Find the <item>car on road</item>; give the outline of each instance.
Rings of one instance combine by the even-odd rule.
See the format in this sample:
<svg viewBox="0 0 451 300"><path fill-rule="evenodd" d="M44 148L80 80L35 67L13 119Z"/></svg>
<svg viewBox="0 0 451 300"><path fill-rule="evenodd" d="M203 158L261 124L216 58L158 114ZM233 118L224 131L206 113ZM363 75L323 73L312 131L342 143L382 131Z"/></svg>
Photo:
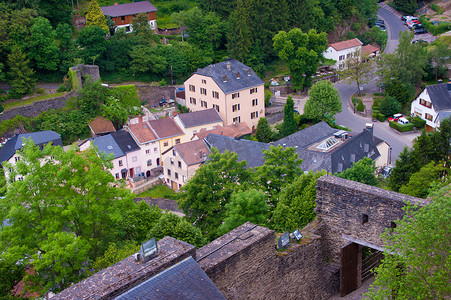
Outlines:
<svg viewBox="0 0 451 300"><path fill-rule="evenodd" d="M415 36L417 34L423 34L427 33L427 29L426 31L423 27L416 27L418 28L414 28L414 32Z"/></svg>
<svg viewBox="0 0 451 300"><path fill-rule="evenodd" d="M395 114L391 117L389 117L388 121L392 121L397 122L403 115L400 113L396 114Z"/></svg>
<svg viewBox="0 0 451 300"><path fill-rule="evenodd" d="M383 31L387 31L386 30L385 26L381 25L375 25L375 27L376 27Z"/></svg>
<svg viewBox="0 0 451 300"><path fill-rule="evenodd" d="M397 121L399 124L406 125L410 123L409 120L405 119L407 118L402 117L397 120Z"/></svg>
<svg viewBox="0 0 451 300"><path fill-rule="evenodd" d="M406 23L406 24L409 29L412 29L415 25L419 25L420 24L419 21L415 20L413 20L411 21Z"/></svg>

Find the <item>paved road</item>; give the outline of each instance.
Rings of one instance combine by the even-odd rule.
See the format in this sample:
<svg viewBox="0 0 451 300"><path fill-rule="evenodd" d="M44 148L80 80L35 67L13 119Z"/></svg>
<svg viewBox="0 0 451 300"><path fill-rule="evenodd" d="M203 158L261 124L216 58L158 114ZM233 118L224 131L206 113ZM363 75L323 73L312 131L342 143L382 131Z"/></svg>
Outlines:
<svg viewBox="0 0 451 300"><path fill-rule="evenodd" d="M381 4L379 4L380 8L378 13L378 17L384 20L387 30L388 35L388 39L386 47L383 53L393 53L396 49L398 45L399 35L400 31L406 31L407 27L403 23L400 18L402 15L392 8L382 2Z"/></svg>

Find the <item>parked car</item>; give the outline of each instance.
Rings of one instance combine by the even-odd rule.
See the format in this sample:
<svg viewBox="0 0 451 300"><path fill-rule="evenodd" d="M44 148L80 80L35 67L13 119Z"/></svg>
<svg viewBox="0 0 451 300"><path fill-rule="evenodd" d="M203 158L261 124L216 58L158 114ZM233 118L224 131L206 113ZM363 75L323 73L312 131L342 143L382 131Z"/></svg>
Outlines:
<svg viewBox="0 0 451 300"><path fill-rule="evenodd" d="M384 25L385 25L385 24L384 20L380 19L379 18L376 22L375 20L375 24Z"/></svg>
<svg viewBox="0 0 451 300"><path fill-rule="evenodd" d="M405 16L403 21L404 23L405 24L412 21L413 20L417 20L418 22L418 18L417 17L409 16Z"/></svg>
<svg viewBox="0 0 451 300"><path fill-rule="evenodd" d="M388 165L384 167L381 172L381 177L384 178L388 178L390 176L391 172L391 170L394 168L392 167L394 166Z"/></svg>
<svg viewBox="0 0 451 300"><path fill-rule="evenodd" d="M387 31L386 30L385 26L381 25L375 25L375 27L376 27L383 31Z"/></svg>
<svg viewBox="0 0 451 300"><path fill-rule="evenodd" d="M402 117L400 118L396 121L400 124L405 125L410 123L409 120L405 119L407 118Z"/></svg>
<svg viewBox="0 0 451 300"><path fill-rule="evenodd" d="M416 25L421 23L417 20L413 20L411 21L406 23L407 27L410 29L411 29Z"/></svg>
<svg viewBox="0 0 451 300"><path fill-rule="evenodd" d="M414 40L413 39L412 44L418 43L422 44L420 43L424 43L428 44L429 42L425 40L421 39L417 39L419 40Z"/></svg>
<svg viewBox="0 0 451 300"><path fill-rule="evenodd" d="M423 34L427 33L427 29L426 31L423 27L419 27L414 29L414 34Z"/></svg>
<svg viewBox="0 0 451 300"><path fill-rule="evenodd" d="M396 114L395 114L391 117L389 117L388 121L392 121L397 122L403 115L400 113Z"/></svg>

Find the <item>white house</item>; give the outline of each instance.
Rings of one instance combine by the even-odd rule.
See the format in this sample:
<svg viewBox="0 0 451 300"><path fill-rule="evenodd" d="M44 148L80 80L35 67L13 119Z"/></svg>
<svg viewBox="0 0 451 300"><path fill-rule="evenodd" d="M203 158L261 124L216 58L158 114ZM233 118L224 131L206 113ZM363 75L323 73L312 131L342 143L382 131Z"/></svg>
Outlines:
<svg viewBox="0 0 451 300"><path fill-rule="evenodd" d="M440 121L451 116L451 80L447 83L443 83L427 86L422 92L411 104L411 116L418 116L426 121L426 130L431 131L440 126Z"/></svg>
<svg viewBox="0 0 451 300"><path fill-rule="evenodd" d="M358 38L353 39L336 43L330 44L323 54L324 57L328 59L332 59L337 62L333 65L331 67L338 70L347 58L351 57L352 53L356 52L358 50L362 51L362 46L363 44Z"/></svg>

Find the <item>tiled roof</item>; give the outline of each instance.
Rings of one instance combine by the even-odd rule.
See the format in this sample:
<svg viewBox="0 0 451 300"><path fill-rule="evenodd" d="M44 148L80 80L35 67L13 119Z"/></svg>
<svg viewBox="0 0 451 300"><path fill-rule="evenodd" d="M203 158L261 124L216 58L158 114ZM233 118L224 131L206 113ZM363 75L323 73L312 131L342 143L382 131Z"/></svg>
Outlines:
<svg viewBox="0 0 451 300"><path fill-rule="evenodd" d="M152 141L157 140L158 138L154 133L147 122L143 122L141 123L133 124L129 125L129 130L130 132L140 144L143 144Z"/></svg>
<svg viewBox="0 0 451 300"><path fill-rule="evenodd" d="M441 83L443 84L438 84L427 86L426 88L432 103L435 111L446 110L447 110L451 109L451 83ZM448 86L449 84L449 88L448 90Z"/></svg>
<svg viewBox="0 0 451 300"><path fill-rule="evenodd" d="M252 132L248 125L244 122L240 122L240 123L230 125L222 127L216 127L215 129L207 130L201 130L194 135L199 139L203 139L210 134L213 134L226 136L234 138L242 137L243 136L252 133Z"/></svg>
<svg viewBox="0 0 451 300"><path fill-rule="evenodd" d="M156 7L148 1L142 1L140 2L136 2L116 5L110 6L100 7L104 15L107 15L112 17L132 15L149 12L157 11Z"/></svg>
<svg viewBox="0 0 451 300"><path fill-rule="evenodd" d="M247 140L242 139L237 141L235 138L213 134L209 134L205 139L210 147L216 147L221 154L227 150L234 153L238 154L238 161L247 161L247 168L255 167L260 166L264 163L264 156L261 150L267 150L271 147L269 144Z"/></svg>
<svg viewBox="0 0 451 300"><path fill-rule="evenodd" d="M187 165L192 165L204 162L207 158L210 153L209 149L203 140L195 140L184 143L178 144L173 146ZM170 149L165 152L170 150Z"/></svg>
<svg viewBox="0 0 451 300"><path fill-rule="evenodd" d="M192 257L189 257L154 276L119 296L115 299L121 300L132 299L172 299L176 300L189 299L198 299L225 300L225 298L214 284Z"/></svg>
<svg viewBox="0 0 451 300"><path fill-rule="evenodd" d="M167 138L176 136L185 134L175 122L173 118L160 118L162 119L152 120L148 121L148 123L154 131L156 134L158 138Z"/></svg>
<svg viewBox="0 0 451 300"><path fill-rule="evenodd" d="M101 136L92 139L93 144L97 147L99 152L107 154L113 154L113 157L116 158L120 157L125 155L125 154L115 140L111 134L107 134L109 135Z"/></svg>
<svg viewBox="0 0 451 300"><path fill-rule="evenodd" d="M115 132L111 133L112 136L121 149L124 153L127 153L139 150L140 148L130 134L130 133L124 130L122 130Z"/></svg>
<svg viewBox="0 0 451 300"><path fill-rule="evenodd" d="M217 111L213 108L209 109L192 112L181 114L178 115L178 117L186 129L187 128L193 127L214 123L221 122L223 121L221 117Z"/></svg>
<svg viewBox="0 0 451 300"><path fill-rule="evenodd" d="M238 61L234 59L230 59L222 62L210 65L202 69L198 69L195 73L201 75L211 77L223 92L227 94L245 89L247 89L265 84L263 82L251 68ZM239 78L236 77L239 72ZM230 66L228 69L228 65ZM226 77L226 81L224 80Z"/></svg>
<svg viewBox="0 0 451 300"><path fill-rule="evenodd" d="M17 150L20 150L23 146L23 139L31 138L36 145L43 145L52 142L56 146L62 146L61 136L57 132L51 131L39 131L41 132L26 133L17 135L4 144L0 149L0 163L8 160L15 154Z"/></svg>
<svg viewBox="0 0 451 300"><path fill-rule="evenodd" d="M89 126L94 133L95 134L109 133L112 132L116 131L111 121L103 117L99 116L89 123Z"/></svg>
<svg viewBox="0 0 451 300"><path fill-rule="evenodd" d="M333 48L337 51L339 51L354 47L363 45L363 44L359 39L356 38L349 40L335 43L328 45Z"/></svg>
<svg viewBox="0 0 451 300"><path fill-rule="evenodd" d="M367 45L363 46L362 47L362 52L365 53L369 54L373 53L377 51L380 51L380 48L377 47L370 44Z"/></svg>

